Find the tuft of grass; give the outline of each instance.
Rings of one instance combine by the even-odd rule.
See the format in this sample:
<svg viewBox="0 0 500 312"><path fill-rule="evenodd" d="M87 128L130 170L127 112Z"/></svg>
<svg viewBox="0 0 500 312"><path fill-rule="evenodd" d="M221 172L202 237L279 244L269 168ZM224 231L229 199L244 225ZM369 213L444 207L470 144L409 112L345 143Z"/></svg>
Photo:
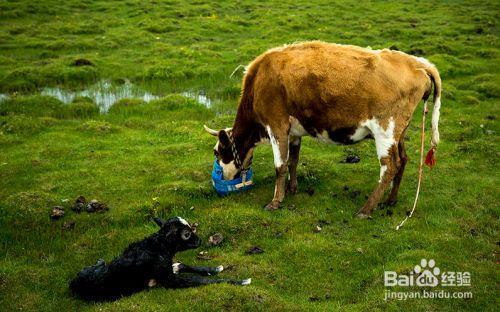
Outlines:
<svg viewBox="0 0 500 312"><path fill-rule="evenodd" d="M76 118L89 118L97 116L100 112L99 108L90 98L82 97L76 97L73 101L67 108L69 116Z"/></svg>

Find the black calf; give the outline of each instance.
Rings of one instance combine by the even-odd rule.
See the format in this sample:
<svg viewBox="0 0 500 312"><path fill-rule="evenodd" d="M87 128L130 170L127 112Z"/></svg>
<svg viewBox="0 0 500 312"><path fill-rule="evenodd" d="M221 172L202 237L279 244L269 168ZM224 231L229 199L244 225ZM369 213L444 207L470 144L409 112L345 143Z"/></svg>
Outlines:
<svg viewBox="0 0 500 312"><path fill-rule="evenodd" d="M180 273L191 273L208 276L215 275L223 270L223 266L213 267L192 267L179 263L173 263L172 259L175 254L180 251L197 248L201 242L200 238L195 234L196 230L189 225L185 220L179 217L175 217L165 221L155 217L155 222L161 227L158 232L142 240L131 244L120 257L107 264L101 259L95 265L87 267L78 273L77 277L70 282L70 288L73 294L85 300L98 301L115 300L123 296L127 296L158 284L165 287L172 288L192 287L201 285L226 282L236 285L248 285L252 280L210 279L194 275L181 276Z"/></svg>

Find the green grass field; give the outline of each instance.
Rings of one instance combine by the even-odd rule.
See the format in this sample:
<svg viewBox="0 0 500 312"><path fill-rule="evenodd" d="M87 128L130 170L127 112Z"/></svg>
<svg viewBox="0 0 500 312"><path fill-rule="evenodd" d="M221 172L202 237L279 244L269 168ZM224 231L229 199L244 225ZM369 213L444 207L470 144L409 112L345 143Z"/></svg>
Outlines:
<svg viewBox="0 0 500 312"><path fill-rule="evenodd" d="M8 97L0 103L0 310L97 310L101 311L198 310L337 310L496 311L499 305L499 151L500 82L499 27L500 3L496 1L403 1L392 2L328 1L219 1L215 3L174 1L18 1L0 0L0 93ZM313 39L378 48L391 47L428 58L440 71L444 86L437 167L424 172L423 187L416 213L399 232L394 229L411 207L417 183L420 105L406 138L409 158L397 206L375 211L373 220L359 220L353 216L377 183L379 171L373 140L347 147L321 144L311 139L304 139L299 166L299 194L286 198L282 209L271 213L261 208L273 197L274 171L270 146L257 148L253 165L256 187L246 193L219 199L209 183L214 139L203 131L203 124L218 128L232 125L240 90L242 70L229 77L238 64L244 65L269 48L288 43ZM215 285L179 290L155 288L112 303L89 304L71 297L66 284L79 270L101 258L112 260L131 242L157 231L150 219L154 215L165 217L177 215L200 224L198 231L206 245L178 255L178 259L189 264L230 266L221 276L254 279L250 286ZM471 287L442 287L438 289L473 292L471 299L385 299L384 270L408 273L422 258L434 259L442 271L469 271L472 277ZM123 100L102 115L91 99L81 97L68 106L55 99L37 94L41 88L58 86L65 89L77 90L106 79L117 85L127 80L163 97L146 104L138 100ZM106 202L111 209L106 213L73 213L70 206L79 194ZM205 92L215 101L210 109L178 94L187 91ZM67 214L59 221L50 221L49 214L53 205L64 205ZM223 244L212 248L206 244L209 236L217 232L224 234ZM340 163L350 153L362 157L358 164ZM246 249L259 245L265 253L246 256ZM212 260L197 259L200 250L207 251ZM400 291L423 291L419 287L398 287ZM62 227L67 220L76 222L73 230ZM92 65L77 66L83 58ZM323 229L317 234L314 230L319 223Z"/></svg>

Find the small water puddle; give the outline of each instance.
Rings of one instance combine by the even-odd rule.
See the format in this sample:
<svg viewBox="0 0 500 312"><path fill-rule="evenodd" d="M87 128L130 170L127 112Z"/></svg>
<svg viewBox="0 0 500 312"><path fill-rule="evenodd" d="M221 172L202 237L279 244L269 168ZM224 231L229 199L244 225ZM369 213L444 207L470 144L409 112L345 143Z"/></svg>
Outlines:
<svg viewBox="0 0 500 312"><path fill-rule="evenodd" d="M56 98L57 99L66 104L70 104L76 97L87 97L93 100L103 113L107 112L112 105L122 99L140 99L147 103L153 100L159 99L164 96L159 94L154 94L139 87L128 81L122 84L118 85L113 84L107 80L103 80L85 89L77 91L65 89L57 87L47 87L42 89L39 94ZM186 97L193 99L208 108L212 106L213 101L206 94L203 90L198 92L190 91L181 92L180 94ZM3 93L0 93L0 101L8 99L11 95Z"/></svg>

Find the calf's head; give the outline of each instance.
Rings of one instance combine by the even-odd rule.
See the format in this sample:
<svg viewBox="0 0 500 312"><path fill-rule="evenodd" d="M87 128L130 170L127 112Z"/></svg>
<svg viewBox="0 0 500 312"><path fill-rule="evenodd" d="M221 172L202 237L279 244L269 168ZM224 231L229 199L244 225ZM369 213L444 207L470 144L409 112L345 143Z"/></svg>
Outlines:
<svg viewBox="0 0 500 312"><path fill-rule="evenodd" d="M193 249L199 247L201 243L201 239L196 235L196 228L190 225L187 221L180 217L174 217L165 221L159 218L154 218L154 220L159 227L160 225L160 230L159 232L160 236L168 246L171 250L177 252L189 249Z"/></svg>

